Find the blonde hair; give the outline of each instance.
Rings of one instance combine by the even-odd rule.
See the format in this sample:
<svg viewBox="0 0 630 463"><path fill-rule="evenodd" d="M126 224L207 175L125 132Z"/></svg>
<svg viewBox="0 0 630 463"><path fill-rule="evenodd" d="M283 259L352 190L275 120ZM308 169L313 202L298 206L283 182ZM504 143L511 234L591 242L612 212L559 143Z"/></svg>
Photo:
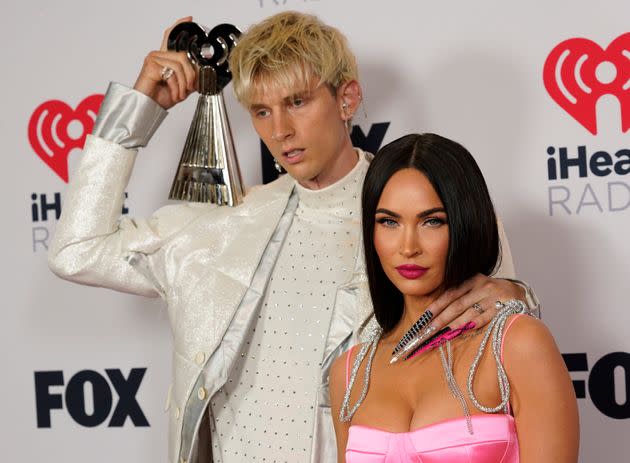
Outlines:
<svg viewBox="0 0 630 463"><path fill-rule="evenodd" d="M284 88L306 91L312 78L319 78L319 84L326 83L334 90L346 82L358 78L356 60L348 45L346 38L335 28L325 24L315 16L292 11L288 11L274 15L251 27L242 37L230 56L229 62L233 77L234 90L237 98L244 105L250 104L257 93Z"/></svg>

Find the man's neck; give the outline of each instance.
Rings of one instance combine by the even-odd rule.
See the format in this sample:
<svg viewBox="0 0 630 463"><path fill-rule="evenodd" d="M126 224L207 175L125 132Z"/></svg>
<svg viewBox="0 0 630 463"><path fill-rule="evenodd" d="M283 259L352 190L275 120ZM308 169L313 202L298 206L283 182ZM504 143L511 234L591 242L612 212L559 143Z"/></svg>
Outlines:
<svg viewBox="0 0 630 463"><path fill-rule="evenodd" d="M324 170L317 176L308 180L304 180L299 182L303 187L312 190L317 190L325 188L336 183L350 173L357 163L359 159L357 150L353 148L352 144L348 140L348 142L329 168Z"/></svg>

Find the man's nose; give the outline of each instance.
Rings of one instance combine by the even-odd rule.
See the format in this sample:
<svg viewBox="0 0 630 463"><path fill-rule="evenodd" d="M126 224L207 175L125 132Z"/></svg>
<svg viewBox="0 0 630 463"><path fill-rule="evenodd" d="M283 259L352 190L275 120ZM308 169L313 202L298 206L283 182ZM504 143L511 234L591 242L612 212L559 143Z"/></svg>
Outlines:
<svg viewBox="0 0 630 463"><path fill-rule="evenodd" d="M293 127L290 120L289 116L282 112L274 114L273 118L272 139L277 142L282 142L291 137L294 133Z"/></svg>

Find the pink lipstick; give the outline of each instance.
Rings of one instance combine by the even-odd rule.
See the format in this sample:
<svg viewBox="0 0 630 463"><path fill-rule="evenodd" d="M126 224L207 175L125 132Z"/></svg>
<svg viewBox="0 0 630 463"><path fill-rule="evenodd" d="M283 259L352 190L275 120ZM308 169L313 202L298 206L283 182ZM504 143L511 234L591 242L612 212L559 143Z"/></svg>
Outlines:
<svg viewBox="0 0 630 463"><path fill-rule="evenodd" d="M425 274L428 269L417 265L411 264L402 264L404 265L397 266L396 269L402 277L409 279L415 279L419 278Z"/></svg>

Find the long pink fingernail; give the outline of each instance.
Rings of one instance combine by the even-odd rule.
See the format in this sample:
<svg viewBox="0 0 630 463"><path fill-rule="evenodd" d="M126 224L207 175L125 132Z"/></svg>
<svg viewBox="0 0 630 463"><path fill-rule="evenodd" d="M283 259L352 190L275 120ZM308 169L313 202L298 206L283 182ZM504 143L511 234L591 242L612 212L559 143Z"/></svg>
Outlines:
<svg viewBox="0 0 630 463"><path fill-rule="evenodd" d="M446 341L452 340L466 331L473 329L476 325L476 322L470 321L458 328L453 330L447 331L429 342L424 346L420 348L404 360L411 359L418 355L431 349Z"/></svg>
<svg viewBox="0 0 630 463"><path fill-rule="evenodd" d="M407 358L405 359L407 360L411 359L420 354L427 351L432 349L438 345L443 341L445 340L445 338L446 334L443 334L428 343L424 346L420 348Z"/></svg>
<svg viewBox="0 0 630 463"><path fill-rule="evenodd" d="M475 322L469 322L459 328L456 329L451 331L445 335L447 340L451 340L465 332L471 329L475 326Z"/></svg>
<svg viewBox="0 0 630 463"><path fill-rule="evenodd" d="M432 347L433 342L431 343L426 345L419 349L407 358L404 360L409 360L424 352L425 352L432 348L433 346Z"/></svg>

